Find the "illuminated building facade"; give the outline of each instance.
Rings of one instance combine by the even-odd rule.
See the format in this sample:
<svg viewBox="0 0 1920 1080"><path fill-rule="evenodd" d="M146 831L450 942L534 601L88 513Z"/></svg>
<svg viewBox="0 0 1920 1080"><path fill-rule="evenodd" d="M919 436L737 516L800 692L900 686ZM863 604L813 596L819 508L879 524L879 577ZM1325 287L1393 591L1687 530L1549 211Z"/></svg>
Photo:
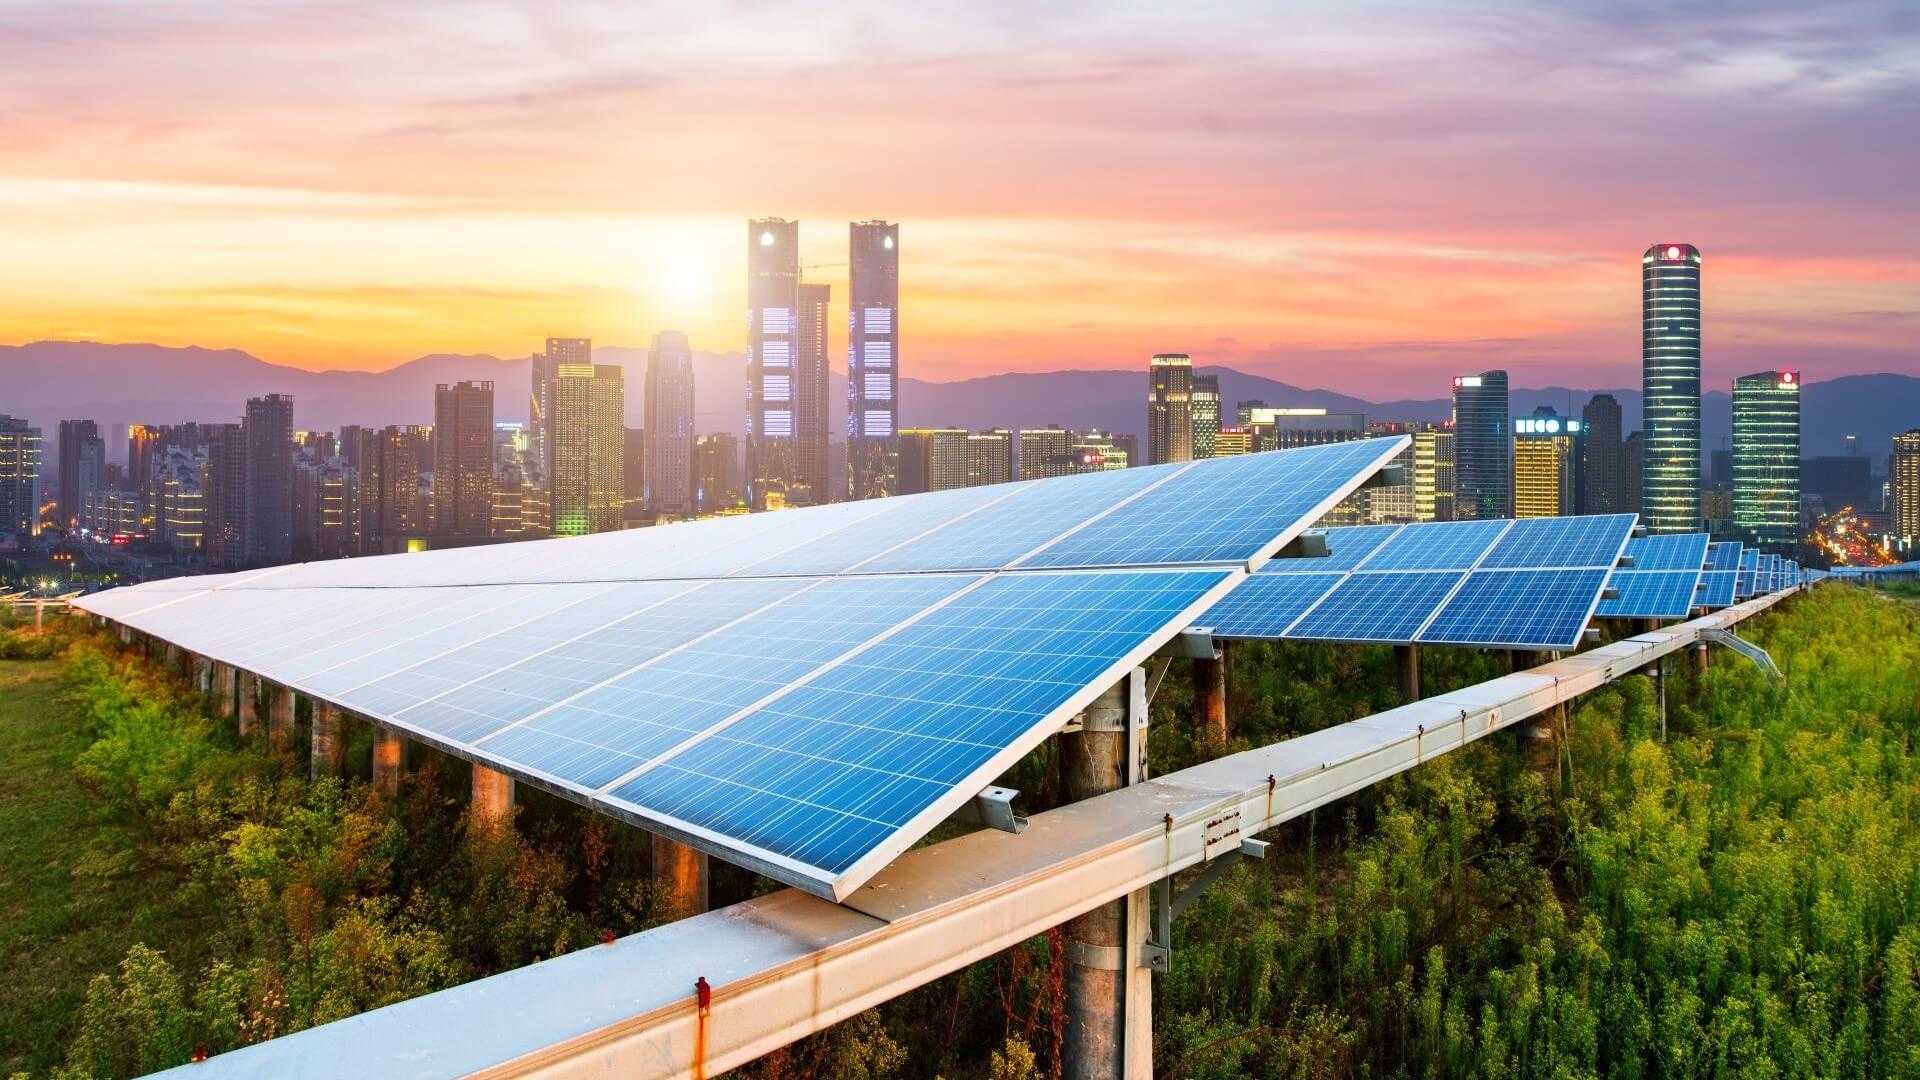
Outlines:
<svg viewBox="0 0 1920 1080"><path fill-rule="evenodd" d="M551 423L551 451L554 459L548 476L553 534L564 536L616 530L622 527L624 500L625 429L624 424L624 372L618 365L584 364L560 364L554 371Z"/></svg>
<svg viewBox="0 0 1920 1080"><path fill-rule="evenodd" d="M590 338L547 338L543 352L532 357L528 429L531 450L542 471L550 471L552 466L551 438L552 396L555 371L562 364L592 364L592 344Z"/></svg>
<svg viewBox="0 0 1920 1080"><path fill-rule="evenodd" d="M1577 489L1577 464L1579 460L1582 426L1579 420L1559 417L1552 408L1542 406L1531 416L1513 420L1513 516L1519 518L1570 516L1574 514Z"/></svg>
<svg viewBox="0 0 1920 1080"><path fill-rule="evenodd" d="M850 497L857 499L887 496L898 492L899 342L898 276L899 243L898 224L877 220L851 223L848 329L847 454Z"/></svg>
<svg viewBox="0 0 1920 1080"><path fill-rule="evenodd" d="M1412 463L1411 476L1413 504L1412 519L1418 522L1452 520L1454 515L1454 435L1452 431L1435 427L1412 432Z"/></svg>
<svg viewBox="0 0 1920 1080"><path fill-rule="evenodd" d="M795 478L795 366L800 300L800 275L798 251L798 223L775 218L748 221L748 350L747 365L746 482L749 505L754 511L768 508L770 494L779 493L781 505Z"/></svg>
<svg viewBox="0 0 1920 1080"><path fill-rule="evenodd" d="M1221 428L1221 404L1218 375L1196 373L1192 378L1192 392L1191 403L1193 458L1200 459L1215 457L1214 444Z"/></svg>
<svg viewBox="0 0 1920 1080"><path fill-rule="evenodd" d="M0 532L23 537L37 535L39 531L40 477L41 465L41 430L22 419L0 413Z"/></svg>
<svg viewBox="0 0 1920 1080"><path fill-rule="evenodd" d="M1798 542L1801 486L1800 469L1801 439L1801 379L1796 371L1766 371L1736 378L1732 388L1732 517L1734 526L1756 546L1779 553L1789 553Z"/></svg>
<svg viewBox="0 0 1920 1080"><path fill-rule="evenodd" d="M645 401L644 441L645 501L648 508L662 517L690 516L698 510L694 474L695 418L695 383L692 354L686 334L668 331L656 334L649 349Z"/></svg>
<svg viewBox="0 0 1920 1080"><path fill-rule="evenodd" d="M1502 369L1454 377L1453 382L1455 473L1455 518L1460 519L1508 518L1513 516L1513 442L1510 428L1508 374Z"/></svg>
<svg viewBox="0 0 1920 1080"><path fill-rule="evenodd" d="M1011 482L1012 478L1013 456L1013 435L1009 430L996 428L969 434L967 438L966 463L967 487Z"/></svg>
<svg viewBox="0 0 1920 1080"><path fill-rule="evenodd" d="M1151 357L1149 371L1150 381L1147 419L1148 465L1193 460L1193 374L1191 357L1186 354L1161 354Z"/></svg>
<svg viewBox="0 0 1920 1080"><path fill-rule="evenodd" d="M1692 532L1699 528L1699 495L1701 471L1700 391L1701 351L1701 255L1693 245L1663 244L1650 247L1643 255L1643 445L1641 520L1650 533Z"/></svg>
<svg viewBox="0 0 1920 1080"><path fill-rule="evenodd" d="M787 506L821 504L833 501L829 488L828 335L830 312L830 286L804 282L799 285L795 328L794 409L794 475L786 499Z"/></svg>
<svg viewBox="0 0 1920 1080"><path fill-rule="evenodd" d="M1021 430L1018 434L1018 479L1028 480L1070 475L1081 470L1075 468L1074 439L1073 433L1055 424L1045 428Z"/></svg>
<svg viewBox="0 0 1920 1080"><path fill-rule="evenodd" d="M1889 513L1892 535L1909 544L1920 539L1920 427L1893 437L1889 466Z"/></svg>
<svg viewBox="0 0 1920 1080"><path fill-rule="evenodd" d="M494 468L493 383L489 381L436 385L433 447L432 532L441 537L484 538L490 534L492 522L492 485Z"/></svg>
<svg viewBox="0 0 1920 1080"><path fill-rule="evenodd" d="M938 428L934 429L902 429L898 434L901 495L968 487L969 432L963 428Z"/></svg>

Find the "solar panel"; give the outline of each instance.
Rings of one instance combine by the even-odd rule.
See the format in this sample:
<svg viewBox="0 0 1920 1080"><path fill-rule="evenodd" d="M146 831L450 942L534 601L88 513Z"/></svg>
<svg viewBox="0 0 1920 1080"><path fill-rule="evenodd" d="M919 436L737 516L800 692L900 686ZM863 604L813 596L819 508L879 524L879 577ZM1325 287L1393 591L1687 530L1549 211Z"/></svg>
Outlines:
<svg viewBox="0 0 1920 1080"><path fill-rule="evenodd" d="M843 896L1025 754L1407 444L1403 437L543 542L303 565L104 593L81 606L408 732L429 743L834 899Z"/></svg>
<svg viewBox="0 0 1920 1080"><path fill-rule="evenodd" d="M1574 518L1470 521L1358 527L1325 531L1328 557L1272 560L1196 623L1222 638L1454 644L1484 647L1566 649L1576 645L1610 568L1616 563L1636 520L1634 515L1600 515ZM1599 570L1599 584L1588 574L1558 573L1571 570Z"/></svg>
<svg viewBox="0 0 1920 1080"><path fill-rule="evenodd" d="M1628 541L1625 553L1633 565L1614 570L1608 584L1619 594L1613 599L1602 599L1596 612L1604 618L1686 618L1699 603L1702 570L1708 558L1709 536L1704 533L1639 536Z"/></svg>
<svg viewBox="0 0 1920 1080"><path fill-rule="evenodd" d="M1739 600L1749 599L1756 595L1756 582L1760 561L1760 553L1757 549L1747 548L1742 553L1736 589Z"/></svg>

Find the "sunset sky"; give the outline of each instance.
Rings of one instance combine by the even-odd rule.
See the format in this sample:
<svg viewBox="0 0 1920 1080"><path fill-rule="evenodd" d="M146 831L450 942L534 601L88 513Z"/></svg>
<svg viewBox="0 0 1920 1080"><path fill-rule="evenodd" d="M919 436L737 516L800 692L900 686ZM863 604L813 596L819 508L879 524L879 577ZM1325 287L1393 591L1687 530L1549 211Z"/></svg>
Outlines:
<svg viewBox="0 0 1920 1080"><path fill-rule="evenodd" d="M1638 383L1638 253L1653 242L1693 242L1705 252L1707 381L1783 364L1815 378L1920 368L1920 15L1901 5L1581 2L1490 6L1279 2L1102 4L358 3L167 4L0 1L0 343L59 338L229 346L302 367L384 368L428 352L528 353L550 332L633 346L670 327L713 352L744 346L744 218L798 217L807 272L844 302L847 221L881 217L902 222L904 371L938 380L1011 370L1140 366L1156 350L1373 398L1434 395L1448 372L1506 365L1520 386Z"/></svg>

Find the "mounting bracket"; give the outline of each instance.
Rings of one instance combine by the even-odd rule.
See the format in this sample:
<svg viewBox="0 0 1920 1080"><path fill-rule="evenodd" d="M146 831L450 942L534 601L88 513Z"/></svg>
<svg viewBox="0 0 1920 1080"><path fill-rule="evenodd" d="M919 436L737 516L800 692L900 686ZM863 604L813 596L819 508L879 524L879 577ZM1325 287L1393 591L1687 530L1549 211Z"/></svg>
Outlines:
<svg viewBox="0 0 1920 1080"><path fill-rule="evenodd" d="M966 822L1017 834L1024 831L1028 823L1026 818L1014 812L1013 802L1019 795L1019 790L989 785L950 815L950 820Z"/></svg>
<svg viewBox="0 0 1920 1080"><path fill-rule="evenodd" d="M1243 857L1264 859L1270 846L1267 842L1244 837L1234 846L1213 859L1193 882L1175 895L1171 875L1151 886L1154 908L1152 933L1140 951L1139 966L1160 973L1169 972L1171 964L1171 921L1186 910L1201 894L1226 873Z"/></svg>
<svg viewBox="0 0 1920 1080"><path fill-rule="evenodd" d="M1752 662L1766 674L1770 681L1777 683L1783 678L1783 674L1767 652L1760 647L1739 637L1730 630L1713 628L1701 630L1700 635L1702 643L1716 643L1724 646Z"/></svg>

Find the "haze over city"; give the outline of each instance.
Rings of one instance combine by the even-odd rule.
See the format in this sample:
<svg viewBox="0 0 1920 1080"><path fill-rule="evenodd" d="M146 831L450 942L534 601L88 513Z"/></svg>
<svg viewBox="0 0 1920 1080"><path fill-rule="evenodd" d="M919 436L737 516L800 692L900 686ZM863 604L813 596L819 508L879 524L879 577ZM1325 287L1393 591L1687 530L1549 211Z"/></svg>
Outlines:
<svg viewBox="0 0 1920 1080"><path fill-rule="evenodd" d="M914 377L941 381L1006 371L1133 368L1168 348L1252 373L1382 400L1460 370L1511 366L1520 385L1620 386L1637 382L1636 256L1647 244L1682 238L1707 259L1705 382L1716 387L1759 367L1804 367L1813 378L1914 369L1920 278L1911 178L1920 166L1920 55L1913 16L1896 5L1774 5L1663 11L1641 6L1240 6L1201 18L1167 5L988 6L780 8L648 5L260 4L241 7L22 2L1 9L0 256L9 272L0 341L68 339L242 348L277 364L379 370L427 353L527 354L548 334L590 333L599 344L642 346L658 329L684 329L696 350L741 351L746 343L742 217L774 214L800 220L803 265L845 264L845 220L903 221L902 303Z"/></svg>

